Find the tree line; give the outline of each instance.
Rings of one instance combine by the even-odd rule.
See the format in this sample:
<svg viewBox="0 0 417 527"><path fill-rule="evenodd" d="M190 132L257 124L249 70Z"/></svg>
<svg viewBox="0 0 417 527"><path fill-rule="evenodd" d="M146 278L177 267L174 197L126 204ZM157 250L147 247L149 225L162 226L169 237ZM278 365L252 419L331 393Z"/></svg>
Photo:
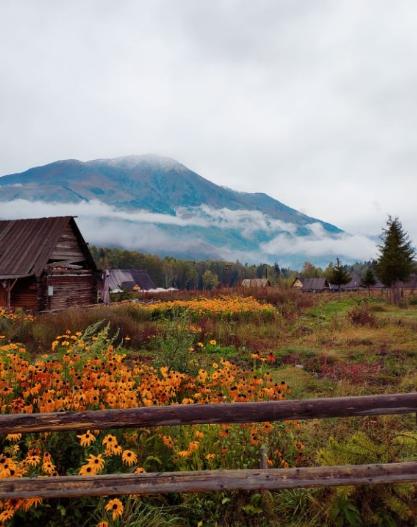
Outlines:
<svg viewBox="0 0 417 527"><path fill-rule="evenodd" d="M382 232L378 258L372 261L361 263L357 263L349 267L342 264L338 257L335 264L331 262L326 269L314 266L311 262L305 262L301 275L306 278L323 277L330 283L340 288L350 282L353 273L359 274L361 278L361 286L369 289L376 285L378 281L387 288L392 289L393 299L397 304L399 300L399 289L402 283L407 282L411 274L417 271L415 259L415 250L411 243L409 236L405 231L399 219L389 217L386 225Z"/></svg>
<svg viewBox="0 0 417 527"><path fill-rule="evenodd" d="M146 270L157 287L185 289L191 290L196 289L206 290L218 287L235 287L241 285L243 279L266 278L273 284L290 284L297 275L307 278L324 277L332 284L340 288L350 282L353 273L361 275L361 287L370 288L376 284L378 279L385 287L392 289L395 297L396 286L401 282L405 282L416 269L414 258L415 252L408 235L404 230L399 219L389 217L386 226L382 232L378 258L372 261L359 263L349 266L343 265L339 258L332 262L324 269L306 261L300 273L288 268L281 268L278 263L270 264L262 263L257 265L237 262L227 262L220 260L205 260L199 261L178 259L171 257L161 257L140 252L116 248L105 248L91 247L92 254L99 268L137 268Z"/></svg>
<svg viewBox="0 0 417 527"><path fill-rule="evenodd" d="M282 280L289 280L296 273L287 268L282 268L276 263L271 265L262 263L257 265L238 262L229 262L218 260L205 260L199 261L178 259L171 257L161 257L140 252L116 248L100 248L92 246L91 251L99 269L114 268L133 268L146 270L157 287L185 289L191 290L198 289L206 290L218 287L235 287L240 285L243 279L250 278L267 278L273 285Z"/></svg>

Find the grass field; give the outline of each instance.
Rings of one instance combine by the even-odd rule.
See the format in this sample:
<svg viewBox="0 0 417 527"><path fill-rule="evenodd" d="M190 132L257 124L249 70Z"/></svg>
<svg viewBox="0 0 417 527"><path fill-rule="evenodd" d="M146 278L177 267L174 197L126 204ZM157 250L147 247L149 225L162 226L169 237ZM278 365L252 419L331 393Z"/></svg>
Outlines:
<svg viewBox="0 0 417 527"><path fill-rule="evenodd" d="M157 404L260 400L406 392L415 391L417 383L417 307L411 296L402 308L389 305L384 297L361 294L304 295L289 290L274 290L246 293L225 291L202 298L189 293L150 304L129 303L34 317L23 314L0 313L0 400L2 412L75 410L125 407ZM163 429L123 431L34 435L2 438L3 456L0 460L0 476L157 471L214 468L253 468L259 466L261 445L268 447L268 466L277 467L416 460L417 456L417 435L414 416L390 416L253 425L173 427ZM0 525L66 526L74 525L127 526L169 525L200 526L369 526L415 526L417 521L416 488L411 485L287 491L274 493L242 492L138 498L127 497L115 502L96 498L68 501L0 503Z"/></svg>

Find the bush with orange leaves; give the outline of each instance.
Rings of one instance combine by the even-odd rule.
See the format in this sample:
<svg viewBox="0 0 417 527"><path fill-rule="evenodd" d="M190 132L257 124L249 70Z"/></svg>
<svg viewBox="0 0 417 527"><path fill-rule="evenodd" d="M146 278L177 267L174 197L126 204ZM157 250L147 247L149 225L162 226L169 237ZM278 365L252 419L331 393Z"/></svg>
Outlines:
<svg viewBox="0 0 417 527"><path fill-rule="evenodd" d="M68 331L54 340L49 353L31 359L23 346L0 340L0 407L2 413L26 413L118 408L158 405L282 400L290 390L285 383L276 384L268 375L243 370L233 363L223 359L193 375L171 370L168 366L157 368L127 356L123 348L115 348L106 328L98 332L93 327L82 334ZM252 425L226 426L210 425L131 430L114 430L110 431L88 430L82 433L12 434L3 439L0 457L0 477L46 476L72 474L91 475L117 472L136 473L151 471L216 468L236 468L257 467L259 463L259 449L262 444L268 445L270 456L268 463L272 466L286 466L300 461L302 453L297 436L297 425L263 423ZM26 500L0 501L0 526L17 515L27 524L40 525L51 519L52 509L38 499ZM95 515L103 525L127 524L123 517L125 508L133 497L117 500L87 499L88 508L81 499L77 507L68 507L67 515L78 514L82 517L93 507ZM80 520L72 516L75 525Z"/></svg>

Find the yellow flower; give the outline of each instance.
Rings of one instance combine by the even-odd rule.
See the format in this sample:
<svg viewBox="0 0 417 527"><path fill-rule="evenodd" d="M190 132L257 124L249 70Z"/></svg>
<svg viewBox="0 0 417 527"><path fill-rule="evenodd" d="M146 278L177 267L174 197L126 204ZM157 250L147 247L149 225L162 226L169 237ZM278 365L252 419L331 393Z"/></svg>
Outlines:
<svg viewBox="0 0 417 527"><path fill-rule="evenodd" d="M115 520L120 517L123 513L124 509L122 502L118 499L117 498L111 500L106 504L105 509L107 512L111 512L112 514L112 519Z"/></svg>
<svg viewBox="0 0 417 527"><path fill-rule="evenodd" d="M14 515L14 509L6 509L0 513L0 520L1 524L11 519Z"/></svg>
<svg viewBox="0 0 417 527"><path fill-rule="evenodd" d="M47 474L48 475L53 475L55 472L55 468L54 464L50 461L46 460L43 461L42 468L43 472Z"/></svg>
<svg viewBox="0 0 417 527"><path fill-rule="evenodd" d="M199 442L197 441L191 441L188 446L188 451L192 453L193 452L197 450L198 450L199 446Z"/></svg>
<svg viewBox="0 0 417 527"><path fill-rule="evenodd" d="M82 476L92 476L96 474L95 469L88 463L80 467L79 474Z"/></svg>
<svg viewBox="0 0 417 527"><path fill-rule="evenodd" d="M169 436L163 435L162 437L162 441L166 447L173 449L174 445L172 438Z"/></svg>
<svg viewBox="0 0 417 527"><path fill-rule="evenodd" d="M209 341L209 344L213 346L216 346L217 343L216 340L213 339Z"/></svg>
<svg viewBox="0 0 417 527"><path fill-rule="evenodd" d="M88 458L88 463L95 471L96 472L103 470L105 463L105 462L102 455L98 454L97 456L91 455Z"/></svg>
<svg viewBox="0 0 417 527"><path fill-rule="evenodd" d="M124 450L122 454L122 462L129 466L133 465L137 460L137 456L133 451L129 450Z"/></svg>
<svg viewBox="0 0 417 527"><path fill-rule="evenodd" d="M38 497L34 497L30 498L23 500L23 509L26 511L28 511L33 505L36 509L36 507L43 502L42 498Z"/></svg>
<svg viewBox="0 0 417 527"><path fill-rule="evenodd" d="M30 466L34 467L38 465L39 464L41 459L39 455L33 454L28 454L28 455L24 461Z"/></svg>
<svg viewBox="0 0 417 527"><path fill-rule="evenodd" d="M13 442L21 441L20 440L23 434L17 433L15 434L9 434L6 436L6 440Z"/></svg>
<svg viewBox="0 0 417 527"><path fill-rule="evenodd" d="M77 438L79 438L81 446L83 447L87 447L91 445L96 439L94 435L88 430L85 434L79 435L77 435Z"/></svg>
<svg viewBox="0 0 417 527"><path fill-rule="evenodd" d="M135 474L140 474L145 472L145 469L142 467L136 467L136 469L134 471Z"/></svg>
<svg viewBox="0 0 417 527"><path fill-rule="evenodd" d="M207 461L213 461L215 459L216 455L213 453L208 453L205 457Z"/></svg>

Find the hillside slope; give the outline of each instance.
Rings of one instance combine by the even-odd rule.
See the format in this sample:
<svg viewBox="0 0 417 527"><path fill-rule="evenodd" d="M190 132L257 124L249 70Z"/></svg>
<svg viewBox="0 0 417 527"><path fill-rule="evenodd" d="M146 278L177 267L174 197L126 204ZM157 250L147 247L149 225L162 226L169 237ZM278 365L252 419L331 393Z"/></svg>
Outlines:
<svg viewBox="0 0 417 527"><path fill-rule="evenodd" d="M339 228L303 214L264 193L248 193L238 192L212 183L173 159L150 155L144 155L88 161L70 160L59 161L0 178L0 202L13 202L17 200L64 205L53 210L64 210L71 214L79 214L81 223L85 220L76 205L103 204L111 208L111 212L99 214L101 228L121 221L126 225L141 225L143 233L139 247L137 237L129 242L125 239L108 239L109 244L120 244L134 248L197 258L204 257L244 257L249 251L248 260L258 254L259 259L273 257L265 254L265 246L271 250L271 242L279 236L284 243L286 238L312 236L319 228L321 236L336 236L342 232ZM178 240L175 247L167 246L166 240ZM104 243L96 234L91 241ZM45 215L51 215L50 207L45 205ZM305 255L294 253L294 258L303 259Z"/></svg>

